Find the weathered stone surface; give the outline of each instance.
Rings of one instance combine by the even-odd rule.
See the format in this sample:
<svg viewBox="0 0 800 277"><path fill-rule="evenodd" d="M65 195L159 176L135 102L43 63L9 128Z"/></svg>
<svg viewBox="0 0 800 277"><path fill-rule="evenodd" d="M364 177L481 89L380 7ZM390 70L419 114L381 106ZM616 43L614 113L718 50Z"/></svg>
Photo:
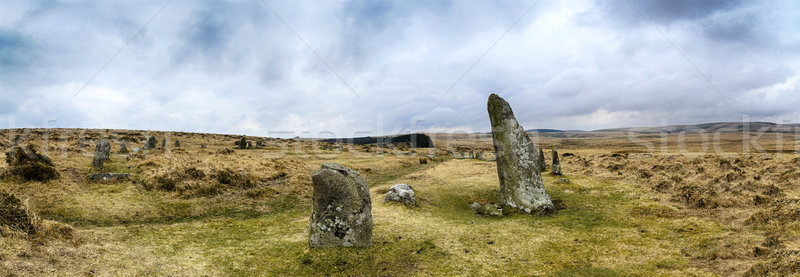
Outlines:
<svg viewBox="0 0 800 277"><path fill-rule="evenodd" d="M144 150L153 149L155 149L157 144L157 141L155 137L153 136L149 136L144 146L143 147Z"/></svg>
<svg viewBox="0 0 800 277"><path fill-rule="evenodd" d="M484 205L479 204L481 203L474 202L468 207L476 213L480 215L487 216L502 216L503 212L502 207L496 204L491 203Z"/></svg>
<svg viewBox="0 0 800 277"><path fill-rule="evenodd" d="M89 177L90 180L98 180L102 181L115 180L119 180L126 179L130 177L130 174L126 173L99 173L95 174L90 174Z"/></svg>
<svg viewBox="0 0 800 277"><path fill-rule="evenodd" d="M556 147L554 146L553 145L552 152L552 165L551 174L556 175L562 175L561 167Z"/></svg>
<svg viewBox="0 0 800 277"><path fill-rule="evenodd" d="M372 231L371 200L368 187L365 181L358 172L335 163L324 163L321 168L312 175L313 189L312 198L313 204L310 222L310 230L309 243L311 247L354 246L370 246L372 242Z"/></svg>
<svg viewBox="0 0 800 277"><path fill-rule="evenodd" d="M238 147L241 149L246 149L247 145L247 142L245 137L244 136L239 140Z"/></svg>
<svg viewBox="0 0 800 277"><path fill-rule="evenodd" d="M104 162L110 158L110 148L111 148L110 144L107 140L103 139L99 139L97 142L95 151L92 163L92 166L99 169L103 169Z"/></svg>
<svg viewBox="0 0 800 277"><path fill-rule="evenodd" d="M127 149L127 145L126 140L122 140L120 143L120 148L119 153L127 153L130 151Z"/></svg>
<svg viewBox="0 0 800 277"><path fill-rule="evenodd" d="M247 149L251 149L253 148L252 141L247 141Z"/></svg>
<svg viewBox="0 0 800 277"><path fill-rule="evenodd" d="M201 144L201 149L203 149L207 148L206 144Z"/></svg>
<svg viewBox="0 0 800 277"><path fill-rule="evenodd" d="M263 146L263 142L265 142L261 139L258 139L256 142L256 148L262 148Z"/></svg>
<svg viewBox="0 0 800 277"><path fill-rule="evenodd" d="M546 163L542 147L539 147L538 163L540 171L541 172L545 172L546 170Z"/></svg>
<svg viewBox="0 0 800 277"><path fill-rule="evenodd" d="M394 184L389 190L384 198L384 202L388 202L391 201L396 202L400 202L409 205L416 206L415 192L412 187L406 184Z"/></svg>
<svg viewBox="0 0 800 277"><path fill-rule="evenodd" d="M508 102L495 94L491 94L488 100L488 111L492 127L493 142L503 204L530 213L546 214L553 211L553 203L544 188L538 162L538 152L525 131L518 123Z"/></svg>
<svg viewBox="0 0 800 277"><path fill-rule="evenodd" d="M166 144L167 140L168 139L164 138L161 143L161 147L162 149L166 149Z"/></svg>
<svg viewBox="0 0 800 277"><path fill-rule="evenodd" d="M179 140L175 140L174 143L174 147L176 148L180 148L180 144Z"/></svg>
<svg viewBox="0 0 800 277"><path fill-rule="evenodd" d="M483 158L483 153L482 151L478 151L477 153L476 151L475 158L476 159L482 160Z"/></svg>

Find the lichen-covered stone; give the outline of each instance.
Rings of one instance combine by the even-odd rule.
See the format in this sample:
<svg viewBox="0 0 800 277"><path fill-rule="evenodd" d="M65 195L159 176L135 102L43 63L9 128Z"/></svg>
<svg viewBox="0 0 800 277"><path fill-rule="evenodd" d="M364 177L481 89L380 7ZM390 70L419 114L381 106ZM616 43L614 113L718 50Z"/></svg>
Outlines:
<svg viewBox="0 0 800 277"><path fill-rule="evenodd" d="M551 174L556 175L562 175L561 167L556 147L554 146L553 145L552 152L552 165Z"/></svg>
<svg viewBox="0 0 800 277"><path fill-rule="evenodd" d="M312 175L313 190L312 197L312 214L310 220L310 226L309 243L311 247L318 247L353 246L360 247L372 245L372 231L371 200L369 190L365 181L357 171L351 169L335 163L324 163L321 168Z"/></svg>
<svg viewBox="0 0 800 277"><path fill-rule="evenodd" d="M99 169L103 169L104 162L110 158L110 148L111 148L110 144L107 140L103 139L99 139L97 142L95 151L94 156L92 162L92 166Z"/></svg>
<svg viewBox="0 0 800 277"><path fill-rule="evenodd" d="M239 140L238 147L241 149L246 149L247 145L247 142L245 137L244 136Z"/></svg>
<svg viewBox="0 0 800 277"><path fill-rule="evenodd" d="M406 184L394 184L389 190L384 198L384 202L388 202L390 201L397 202L401 202L405 204L415 206L417 205L415 197L415 193L412 187Z"/></svg>
<svg viewBox="0 0 800 277"><path fill-rule="evenodd" d="M553 205L549 195L545 191L538 163L538 152L525 131L518 123L508 102L495 94L491 94L488 100L488 111L492 127L493 142L503 204L530 213L546 214L553 211Z"/></svg>
<svg viewBox="0 0 800 277"><path fill-rule="evenodd" d="M127 153L130 151L127 148L127 144L126 140L122 140L120 143L120 148L119 153Z"/></svg>

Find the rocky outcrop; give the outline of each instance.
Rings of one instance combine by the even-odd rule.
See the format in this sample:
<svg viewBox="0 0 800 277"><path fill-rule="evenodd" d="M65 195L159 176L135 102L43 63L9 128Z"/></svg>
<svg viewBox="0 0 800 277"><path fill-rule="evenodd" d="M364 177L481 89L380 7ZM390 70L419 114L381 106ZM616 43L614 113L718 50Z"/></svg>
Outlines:
<svg viewBox="0 0 800 277"><path fill-rule="evenodd" d="M495 94L491 94L488 100L488 111L492 127L493 142L503 204L530 213L545 214L553 211L553 203L544 188L538 161L538 152L525 131L518 123L508 102Z"/></svg>
<svg viewBox="0 0 800 277"><path fill-rule="evenodd" d="M312 197L312 214L310 220L310 226L309 243L311 247L358 246L370 246L372 242L372 229L371 200L369 190L365 181L357 171L351 169L335 163L324 163L321 168L312 175L313 190Z"/></svg>

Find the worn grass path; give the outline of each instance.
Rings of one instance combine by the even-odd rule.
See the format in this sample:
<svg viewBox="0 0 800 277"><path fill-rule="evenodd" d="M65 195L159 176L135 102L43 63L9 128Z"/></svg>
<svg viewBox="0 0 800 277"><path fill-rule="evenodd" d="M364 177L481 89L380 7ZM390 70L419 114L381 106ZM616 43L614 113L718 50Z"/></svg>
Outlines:
<svg viewBox="0 0 800 277"><path fill-rule="evenodd" d="M288 197L271 213L250 217L212 217L174 223L82 228L80 232L91 239L81 247L96 255L88 267L102 275L409 275L454 275L459 276L494 275L577 276L674 275L714 275L698 268L689 260L687 252L704 250L705 244L729 232L717 224L702 219L676 217L667 206L639 198L637 189L623 184L577 176L563 176L571 179L570 183L556 183L557 177L545 174L545 185L552 198L562 200L566 208L553 216L534 216L513 212L494 218L481 217L473 213L467 205L474 201L490 201L499 199L499 187L494 163L471 160L450 160L434 166L422 167L385 178L373 178L376 183L370 184L373 204L374 246L367 248L308 249L307 228L311 200ZM398 204L381 202L385 191L396 182L414 186L420 206L412 208Z"/></svg>

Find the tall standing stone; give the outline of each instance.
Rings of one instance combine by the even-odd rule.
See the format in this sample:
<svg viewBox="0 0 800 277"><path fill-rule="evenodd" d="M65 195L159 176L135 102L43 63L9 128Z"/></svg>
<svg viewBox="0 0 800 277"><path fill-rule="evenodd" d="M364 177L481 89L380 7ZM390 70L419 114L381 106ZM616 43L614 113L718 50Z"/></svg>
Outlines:
<svg viewBox="0 0 800 277"><path fill-rule="evenodd" d="M92 163L92 166L99 169L103 169L104 161L110 158L110 149L111 148L110 144L107 140L103 139L98 139Z"/></svg>
<svg viewBox="0 0 800 277"><path fill-rule="evenodd" d="M335 163L324 163L321 168L312 175L313 190L312 197L312 214L310 220L310 230L309 243L311 247L354 246L370 246L372 242L372 231L371 200L369 190L365 181L357 171L351 169Z"/></svg>
<svg viewBox="0 0 800 277"><path fill-rule="evenodd" d="M538 152L522 126L518 123L508 102L495 94L491 94L488 100L488 111L492 127L493 143L495 150L497 167L503 203L508 206L522 210L528 213L535 212L541 214L553 212L553 203L544 188L538 161Z"/></svg>
<svg viewBox="0 0 800 277"><path fill-rule="evenodd" d="M553 145L552 152L552 165L551 174L556 175L562 175L560 162L559 159L556 147L554 146Z"/></svg>
<svg viewBox="0 0 800 277"><path fill-rule="evenodd" d="M240 149L246 149L247 145L247 142L245 137L243 135L240 140L238 145Z"/></svg>
<svg viewBox="0 0 800 277"><path fill-rule="evenodd" d="M174 143L174 147L176 148L180 148L180 144L179 140L175 140Z"/></svg>
<svg viewBox="0 0 800 277"><path fill-rule="evenodd" d="M166 137L162 140L161 147L162 149L166 149L166 144L167 140Z"/></svg>
<svg viewBox="0 0 800 277"><path fill-rule="evenodd" d="M148 150L146 149L155 149L156 147L157 141L155 137L150 135L142 149Z"/></svg>
<svg viewBox="0 0 800 277"><path fill-rule="evenodd" d="M545 172L546 170L546 163L544 155L543 148L540 146L538 150L539 150L538 159L538 163L540 171L541 172Z"/></svg>
<svg viewBox="0 0 800 277"><path fill-rule="evenodd" d="M263 146L263 141L262 139L258 139L256 142L256 148L262 148Z"/></svg>
<svg viewBox="0 0 800 277"><path fill-rule="evenodd" d="M252 141L247 141L247 149L251 149L253 148L252 145Z"/></svg>

